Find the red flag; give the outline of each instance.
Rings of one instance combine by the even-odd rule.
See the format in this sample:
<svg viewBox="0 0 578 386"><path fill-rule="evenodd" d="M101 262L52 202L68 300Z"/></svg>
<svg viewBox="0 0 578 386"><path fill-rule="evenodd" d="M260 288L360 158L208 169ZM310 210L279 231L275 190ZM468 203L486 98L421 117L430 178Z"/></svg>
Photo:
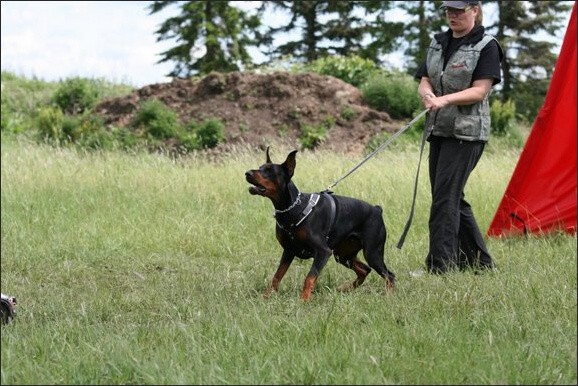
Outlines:
<svg viewBox="0 0 578 386"><path fill-rule="evenodd" d="M571 234L576 234L577 213L577 68L576 6L575 2L548 91L500 204L489 228L487 234L495 237L526 233L546 234L555 230L562 230Z"/></svg>

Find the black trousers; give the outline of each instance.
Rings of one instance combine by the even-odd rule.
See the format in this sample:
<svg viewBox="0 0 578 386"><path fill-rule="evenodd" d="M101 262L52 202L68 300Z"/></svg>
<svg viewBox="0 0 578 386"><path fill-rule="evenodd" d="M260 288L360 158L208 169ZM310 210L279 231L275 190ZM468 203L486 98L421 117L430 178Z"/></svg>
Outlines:
<svg viewBox="0 0 578 386"><path fill-rule="evenodd" d="M464 189L470 175L477 164L484 150L485 143L479 142L462 141L457 139L430 136L429 172L432 200L429 222L429 250L426 260L426 268L433 273L442 273L452 269L479 268L492 268L494 265L476 221L471 207L464 197Z"/></svg>

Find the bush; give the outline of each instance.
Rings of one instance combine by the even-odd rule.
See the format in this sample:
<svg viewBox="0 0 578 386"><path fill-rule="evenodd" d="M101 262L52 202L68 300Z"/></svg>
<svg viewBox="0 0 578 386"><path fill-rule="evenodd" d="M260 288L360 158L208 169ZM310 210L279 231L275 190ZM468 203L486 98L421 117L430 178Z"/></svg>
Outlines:
<svg viewBox="0 0 578 386"><path fill-rule="evenodd" d="M1 97L2 131L17 134L26 132L36 126L37 118L40 108L50 105L52 98L57 87L55 83L44 82L35 78L29 79L14 74L6 71L2 71L1 76L2 86Z"/></svg>
<svg viewBox="0 0 578 386"><path fill-rule="evenodd" d="M158 100L154 99L145 101L140 105L131 122L131 127L142 131L153 139L167 139L177 137L181 129L178 115L165 104Z"/></svg>
<svg viewBox="0 0 578 386"><path fill-rule="evenodd" d="M340 114L341 118L345 119L346 121L350 121L355 119L357 117L358 113L352 108L348 106L346 107L344 107Z"/></svg>
<svg viewBox="0 0 578 386"><path fill-rule="evenodd" d="M306 65L304 70L314 72L323 75L328 75L333 76L356 87L366 82L372 76L380 71L376 64L373 61L353 55L348 57L338 56L330 56L318 59Z"/></svg>
<svg viewBox="0 0 578 386"><path fill-rule="evenodd" d="M301 128L301 132L299 138L301 145L303 149L313 149L316 147L326 139L327 131L327 127L321 124L314 126L305 124Z"/></svg>
<svg viewBox="0 0 578 386"><path fill-rule="evenodd" d="M18 134L24 132L26 129L25 123L26 121L25 117L21 114L16 112L12 112L7 109L2 108L0 111L1 115L1 131L4 133L9 133Z"/></svg>
<svg viewBox="0 0 578 386"><path fill-rule="evenodd" d="M104 124L102 118L88 113L78 116L66 115L57 107L48 107L40 109L37 120L39 136L41 141L61 145L71 143L77 144L81 147L90 142L89 138L98 135L103 131Z"/></svg>
<svg viewBox="0 0 578 386"><path fill-rule="evenodd" d="M496 135L496 137L504 138L507 142L516 147L522 147L524 143L524 136L521 130L516 124L516 104L511 100L502 103L498 98L492 100L490 112L491 116L492 134Z"/></svg>
<svg viewBox="0 0 578 386"><path fill-rule="evenodd" d="M491 113L492 132L498 135L504 136L508 133L513 126L515 119L516 113L516 109L515 105L511 99L503 103L497 98L492 101L490 115Z"/></svg>
<svg viewBox="0 0 578 386"><path fill-rule="evenodd" d="M64 113L58 108L49 106L40 108L36 121L38 129L38 134L41 141L47 142L55 144L59 144L62 137L62 128L64 120Z"/></svg>
<svg viewBox="0 0 578 386"><path fill-rule="evenodd" d="M137 147L140 143L138 136L127 128L112 128L111 131L114 136L115 141L121 149L127 150L132 149Z"/></svg>
<svg viewBox="0 0 578 386"><path fill-rule="evenodd" d="M200 125L195 131L199 146L203 149L208 148L213 148L215 147L224 140L224 124L220 121L216 119L208 119L203 121Z"/></svg>
<svg viewBox="0 0 578 386"><path fill-rule="evenodd" d="M386 112L394 119L410 118L416 110L421 109L421 103L417 91L417 82L409 75L398 72L384 73L372 76L366 83L364 83L360 88L368 105L374 109Z"/></svg>
<svg viewBox="0 0 578 386"><path fill-rule="evenodd" d="M76 114L83 113L93 108L98 102L100 97L98 88L94 81L83 78L75 77L66 80L58 87L53 96L52 100L64 113L71 114Z"/></svg>
<svg viewBox="0 0 578 386"><path fill-rule="evenodd" d="M214 148L223 141L225 137L224 130L224 124L216 118L204 120L200 125L192 119L186 126L186 133L181 134L179 140L182 147L187 150L198 150L210 148Z"/></svg>

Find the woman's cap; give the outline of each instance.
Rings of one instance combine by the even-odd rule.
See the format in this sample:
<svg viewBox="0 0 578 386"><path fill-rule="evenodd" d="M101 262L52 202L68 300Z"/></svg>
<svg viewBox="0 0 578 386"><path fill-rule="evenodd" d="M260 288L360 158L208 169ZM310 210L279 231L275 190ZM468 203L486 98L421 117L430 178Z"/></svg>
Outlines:
<svg viewBox="0 0 578 386"><path fill-rule="evenodd" d="M474 5L478 5L480 1L443 1L442 4L441 8L447 8L464 9L468 6Z"/></svg>

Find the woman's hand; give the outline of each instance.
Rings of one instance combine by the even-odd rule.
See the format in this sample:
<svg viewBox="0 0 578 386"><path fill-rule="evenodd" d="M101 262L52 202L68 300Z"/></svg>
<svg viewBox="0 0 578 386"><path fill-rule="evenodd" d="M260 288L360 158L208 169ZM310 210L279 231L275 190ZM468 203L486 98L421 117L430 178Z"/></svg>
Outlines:
<svg viewBox="0 0 578 386"><path fill-rule="evenodd" d="M430 93L428 93L423 96L422 101L425 107L431 111L434 111L444 107L448 105L449 101L448 96L444 96L438 97Z"/></svg>

